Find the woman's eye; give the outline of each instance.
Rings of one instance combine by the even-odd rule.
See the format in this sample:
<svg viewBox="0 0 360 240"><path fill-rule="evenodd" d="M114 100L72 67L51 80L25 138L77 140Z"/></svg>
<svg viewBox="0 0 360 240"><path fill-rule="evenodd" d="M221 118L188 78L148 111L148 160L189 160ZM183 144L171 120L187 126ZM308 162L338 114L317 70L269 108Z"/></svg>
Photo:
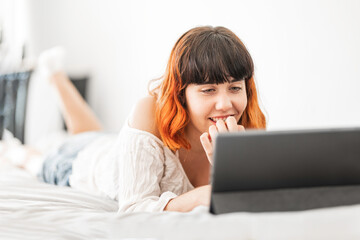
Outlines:
<svg viewBox="0 0 360 240"><path fill-rule="evenodd" d="M201 91L204 93L210 93L215 91L215 89L205 89Z"/></svg>
<svg viewBox="0 0 360 240"><path fill-rule="evenodd" d="M239 91L243 88L239 87L231 87L230 90L232 91L236 91L234 92Z"/></svg>

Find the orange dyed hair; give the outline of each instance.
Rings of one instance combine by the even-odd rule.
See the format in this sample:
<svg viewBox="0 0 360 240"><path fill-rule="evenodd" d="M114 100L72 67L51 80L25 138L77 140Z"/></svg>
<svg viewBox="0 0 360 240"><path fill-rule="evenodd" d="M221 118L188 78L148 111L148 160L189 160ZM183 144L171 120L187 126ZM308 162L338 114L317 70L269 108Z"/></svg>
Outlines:
<svg viewBox="0 0 360 240"><path fill-rule="evenodd" d="M238 37L228 29L223 27L214 27L206 26L193 28L182 35L177 41L171 52L165 73L159 86L151 90L150 94L157 97L156 116L156 120L160 135L164 144L174 151L182 147L189 150L191 147L185 137L184 131L190 119L186 108L185 97L185 88L190 84L220 84L229 81L230 76L234 79L245 80L247 95L247 105L239 121L246 129L253 128L257 129L262 128L266 128L266 119L259 106L258 101L257 92L254 80L254 66L252 58L244 45Z"/></svg>

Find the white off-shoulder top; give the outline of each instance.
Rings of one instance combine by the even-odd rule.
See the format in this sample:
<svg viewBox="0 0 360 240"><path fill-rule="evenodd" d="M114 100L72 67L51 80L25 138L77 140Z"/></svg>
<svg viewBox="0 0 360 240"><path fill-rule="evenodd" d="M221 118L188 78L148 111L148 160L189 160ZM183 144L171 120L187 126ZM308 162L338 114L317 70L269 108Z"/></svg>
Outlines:
<svg viewBox="0 0 360 240"><path fill-rule="evenodd" d="M132 128L129 125L127 120L118 136L114 135L105 135L94 141L82 150L74 161L72 174L70 177L70 183L71 187L90 193L103 195L118 201L119 208L118 212L137 212L141 211L152 212L158 212L163 210L169 201L177 196L194 189L187 176L179 160L178 152L174 153L167 147L163 143L159 138L148 132Z"/></svg>

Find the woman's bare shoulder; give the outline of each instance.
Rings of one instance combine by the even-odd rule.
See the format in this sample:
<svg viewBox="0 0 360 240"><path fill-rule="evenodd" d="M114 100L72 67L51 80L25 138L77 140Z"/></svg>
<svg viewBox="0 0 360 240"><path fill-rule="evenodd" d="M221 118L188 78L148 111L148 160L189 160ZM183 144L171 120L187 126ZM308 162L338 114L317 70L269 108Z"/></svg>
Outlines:
<svg viewBox="0 0 360 240"><path fill-rule="evenodd" d="M152 134L159 138L160 138L160 134L156 123L156 117L155 113L156 107L156 98L153 96L146 96L138 101L135 105L133 109L129 119L129 123L130 127L151 133Z"/></svg>

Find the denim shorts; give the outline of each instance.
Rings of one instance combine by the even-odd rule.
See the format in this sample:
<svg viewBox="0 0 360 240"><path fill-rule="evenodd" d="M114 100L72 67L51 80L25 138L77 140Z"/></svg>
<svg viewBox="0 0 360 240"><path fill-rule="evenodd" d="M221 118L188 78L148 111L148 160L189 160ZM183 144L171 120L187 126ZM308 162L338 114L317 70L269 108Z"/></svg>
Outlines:
<svg viewBox="0 0 360 240"><path fill-rule="evenodd" d="M89 144L93 141L101 136L107 134L103 132L85 132L74 135L70 137L57 149L53 152L46 156L41 169L38 175L38 179L44 182L56 185L63 186L69 186L69 178L72 172L72 163L76 158L79 152L85 148Z"/></svg>

